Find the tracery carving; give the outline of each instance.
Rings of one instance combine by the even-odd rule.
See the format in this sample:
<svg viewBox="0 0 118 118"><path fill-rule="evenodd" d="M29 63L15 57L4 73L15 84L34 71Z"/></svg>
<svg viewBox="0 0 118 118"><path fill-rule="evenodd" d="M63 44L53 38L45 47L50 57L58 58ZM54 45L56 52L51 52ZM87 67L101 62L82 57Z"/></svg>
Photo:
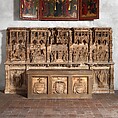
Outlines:
<svg viewBox="0 0 118 118"><path fill-rule="evenodd" d="M95 32L95 39L93 41L93 45L91 45L92 49L92 58L93 62L108 62L109 61L110 51L109 49L111 44L110 43L109 34L110 36L110 34L109 30L105 30L101 31L100 29L96 29Z"/></svg>
<svg viewBox="0 0 118 118"><path fill-rule="evenodd" d="M9 60L14 61L25 61L26 59L26 38L25 34L26 36L25 31L20 31L22 32L18 31L14 31L16 32L11 32L10 37L11 35L11 41L9 47L10 48L9 51Z"/></svg>
<svg viewBox="0 0 118 118"><path fill-rule="evenodd" d="M74 32L74 39L73 43L70 47L70 51L72 55L72 62L77 63L77 62L81 63L84 62L82 63L87 62L88 62L88 57L89 49L88 51L89 36L89 29L83 29L81 32L81 29L75 29Z"/></svg>

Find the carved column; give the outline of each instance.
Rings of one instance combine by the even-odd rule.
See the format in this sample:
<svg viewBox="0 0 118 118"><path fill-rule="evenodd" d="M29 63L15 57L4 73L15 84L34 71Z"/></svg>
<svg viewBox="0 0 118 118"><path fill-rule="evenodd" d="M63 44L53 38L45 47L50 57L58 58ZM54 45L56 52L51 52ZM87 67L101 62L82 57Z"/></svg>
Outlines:
<svg viewBox="0 0 118 118"><path fill-rule="evenodd" d="M109 61L112 62L112 29L110 29L109 34L109 45L110 55L109 59L110 57Z"/></svg>
<svg viewBox="0 0 118 118"><path fill-rule="evenodd" d="M89 41L89 61L91 64L93 60L92 59L92 54L93 44L93 40L94 36L91 35L93 35L92 32L93 34L92 30L90 30Z"/></svg>
<svg viewBox="0 0 118 118"><path fill-rule="evenodd" d="M110 68L110 92L113 93L114 93L114 65L111 65Z"/></svg>
<svg viewBox="0 0 118 118"><path fill-rule="evenodd" d="M6 76L5 83L6 84L5 87L5 93L10 93L10 90L9 92L10 89L10 85L9 87L10 81L10 75L9 77L10 74L9 65L5 65Z"/></svg>

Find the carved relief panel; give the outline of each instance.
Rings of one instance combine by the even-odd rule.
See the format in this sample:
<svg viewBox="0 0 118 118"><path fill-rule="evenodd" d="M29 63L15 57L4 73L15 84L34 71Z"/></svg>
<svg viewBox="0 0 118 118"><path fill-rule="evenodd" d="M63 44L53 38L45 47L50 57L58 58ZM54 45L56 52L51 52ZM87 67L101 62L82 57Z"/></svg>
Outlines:
<svg viewBox="0 0 118 118"><path fill-rule="evenodd" d="M54 29L50 29L49 42L47 49L47 53L48 57L47 56L48 62L55 63L63 63L68 62L69 51L68 46L70 42L72 39L72 31L70 29L66 28L58 28Z"/></svg>
<svg viewBox="0 0 118 118"><path fill-rule="evenodd" d="M24 70L18 70L14 69L16 70L12 70L11 69L9 78L10 80L10 86L9 84L10 91L15 92L20 92L18 91L22 90L26 91L27 87L26 75L25 74Z"/></svg>
<svg viewBox="0 0 118 118"><path fill-rule="evenodd" d="M74 94L78 94L87 93L87 77L73 77L72 80L72 89Z"/></svg>
<svg viewBox="0 0 118 118"><path fill-rule="evenodd" d="M37 94L47 94L47 79L49 78L45 77L32 77L32 91L33 89L32 93Z"/></svg>
<svg viewBox="0 0 118 118"><path fill-rule="evenodd" d="M70 60L75 63L83 63L88 62L89 50L89 43L92 33L91 35L90 29L85 28L81 29L83 28L78 29L76 27L74 30L74 38L72 42L72 44L70 44L70 57L71 59Z"/></svg>
<svg viewBox="0 0 118 118"><path fill-rule="evenodd" d="M112 49L110 49L112 44L111 43L111 35L110 35L112 31L111 31L110 27L109 29L102 28L104 29L98 28L96 28L94 34L94 38L92 39L92 43L91 47L92 51L92 61L95 62L108 62L112 59L109 59L113 57L111 57L112 55L111 53L113 52L109 51Z"/></svg>
<svg viewBox="0 0 118 118"><path fill-rule="evenodd" d="M106 69L94 69L93 74L93 80L94 78L93 85L93 92L99 92L97 93L102 92L109 92L110 86L109 87L110 83L110 78L111 80L110 76L110 72L108 68Z"/></svg>
<svg viewBox="0 0 118 118"><path fill-rule="evenodd" d="M52 94L67 94L67 77L52 77Z"/></svg>
<svg viewBox="0 0 118 118"><path fill-rule="evenodd" d="M27 40L28 36L27 38L27 33L26 29L23 29L19 30L13 29L12 31L11 29L9 33L8 31L7 42L7 55L8 53L7 58L8 56L7 60L11 61L15 61L18 62L20 61L25 62L26 60L26 51L27 49L26 44Z"/></svg>
<svg viewBox="0 0 118 118"><path fill-rule="evenodd" d="M108 84L109 79L108 81L109 77L109 70L98 70L100 71L95 71L95 75L96 81L98 85L99 89L100 88L108 87L109 82Z"/></svg>
<svg viewBox="0 0 118 118"><path fill-rule="evenodd" d="M46 60L46 46L48 38L48 33L46 29L37 29L39 30L35 29L31 29L31 37L29 41L29 59L31 63L40 63L44 62L45 64Z"/></svg>

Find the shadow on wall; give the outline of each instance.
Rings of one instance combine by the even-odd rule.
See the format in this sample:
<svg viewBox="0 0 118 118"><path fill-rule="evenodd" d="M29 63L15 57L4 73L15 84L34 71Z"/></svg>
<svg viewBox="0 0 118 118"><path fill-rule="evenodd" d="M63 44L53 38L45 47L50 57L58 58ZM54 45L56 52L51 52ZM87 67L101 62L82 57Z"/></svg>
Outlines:
<svg viewBox="0 0 118 118"><path fill-rule="evenodd" d="M6 30L0 30L0 90L4 90L5 88L5 68L4 64L6 59Z"/></svg>
<svg viewBox="0 0 118 118"><path fill-rule="evenodd" d="M20 19L19 15L20 17L20 0L14 0L14 19L15 21L19 21Z"/></svg>

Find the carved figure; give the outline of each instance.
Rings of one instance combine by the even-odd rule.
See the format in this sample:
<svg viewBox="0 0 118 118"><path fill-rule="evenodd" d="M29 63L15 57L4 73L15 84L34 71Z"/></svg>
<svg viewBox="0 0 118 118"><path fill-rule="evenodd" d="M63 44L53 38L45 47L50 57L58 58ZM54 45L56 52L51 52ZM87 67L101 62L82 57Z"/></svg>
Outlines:
<svg viewBox="0 0 118 118"><path fill-rule="evenodd" d="M92 58L93 62L97 61L97 53L96 49L93 49L92 52Z"/></svg>
<svg viewBox="0 0 118 118"><path fill-rule="evenodd" d="M63 54L62 59L64 62L68 61L68 55L67 51L63 51Z"/></svg>
<svg viewBox="0 0 118 118"><path fill-rule="evenodd" d="M15 71L11 77L12 79L13 77L13 83L14 87L19 88L21 88L24 83L24 80L19 72Z"/></svg>
<svg viewBox="0 0 118 118"><path fill-rule="evenodd" d="M51 62L53 62L57 59L55 58L56 52L55 51L51 51Z"/></svg>
<svg viewBox="0 0 118 118"><path fill-rule="evenodd" d="M75 49L74 48L72 54L73 60L72 58L73 62L77 62L77 53Z"/></svg>
<svg viewBox="0 0 118 118"><path fill-rule="evenodd" d="M103 88L107 86L108 86L108 78L109 74L108 76L108 71L104 70L100 70L96 72L96 77L98 84L97 82L98 86L98 87Z"/></svg>
<svg viewBox="0 0 118 118"><path fill-rule="evenodd" d="M107 60L108 62L108 52L103 48L105 47L100 46L98 50L97 59L99 61L103 61Z"/></svg>

